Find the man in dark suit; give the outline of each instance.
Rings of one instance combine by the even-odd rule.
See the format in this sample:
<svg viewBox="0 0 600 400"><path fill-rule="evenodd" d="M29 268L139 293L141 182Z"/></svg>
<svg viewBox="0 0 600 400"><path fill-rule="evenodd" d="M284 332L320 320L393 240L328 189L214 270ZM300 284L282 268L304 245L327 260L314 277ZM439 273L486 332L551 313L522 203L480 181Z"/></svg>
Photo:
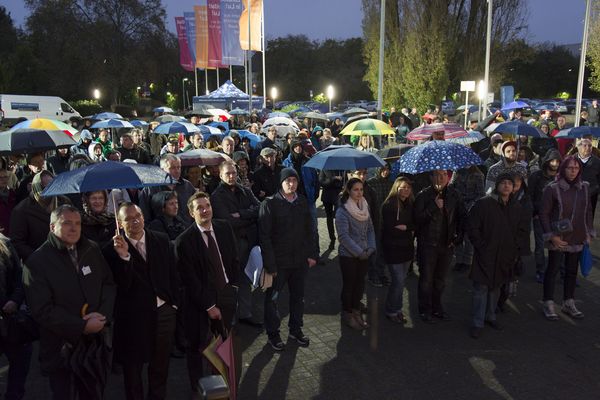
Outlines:
<svg viewBox="0 0 600 400"><path fill-rule="evenodd" d="M174 336L178 298L179 281L173 247L167 235L144 228L144 219L140 208L132 203L124 203L119 207L118 216L119 222L124 230L124 236L116 235L113 239L113 245L105 249L105 255L112 268L117 286L115 313L114 348L116 360L123 365L125 389L127 399L165 399L170 355ZM148 396L144 397L144 390L142 382L142 371L144 363L148 363Z"/></svg>
<svg viewBox="0 0 600 400"><path fill-rule="evenodd" d="M178 267L185 289L185 327L189 344L187 358L189 375L193 392L199 392L198 381L208 371L203 371L202 352L209 342L209 332L230 334L236 307L236 296L240 271L236 240L231 226L225 221L211 219L213 214L209 195L203 192L197 192L188 199L188 209L195 222L175 240L175 244L178 257Z"/></svg>

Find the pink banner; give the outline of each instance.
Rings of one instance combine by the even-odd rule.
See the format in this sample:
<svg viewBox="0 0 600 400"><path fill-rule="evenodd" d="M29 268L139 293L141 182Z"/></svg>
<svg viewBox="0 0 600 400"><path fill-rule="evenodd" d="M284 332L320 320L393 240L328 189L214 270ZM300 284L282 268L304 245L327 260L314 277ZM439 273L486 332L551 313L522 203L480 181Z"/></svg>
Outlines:
<svg viewBox="0 0 600 400"><path fill-rule="evenodd" d="M180 50L180 63L181 67L187 71L194 71L194 63L191 57L186 33L186 26L184 17L175 17L178 39Z"/></svg>
<svg viewBox="0 0 600 400"><path fill-rule="evenodd" d="M221 39L222 35L221 24L221 7L220 0L207 0L208 22L208 67L218 67L222 66L222 50Z"/></svg>

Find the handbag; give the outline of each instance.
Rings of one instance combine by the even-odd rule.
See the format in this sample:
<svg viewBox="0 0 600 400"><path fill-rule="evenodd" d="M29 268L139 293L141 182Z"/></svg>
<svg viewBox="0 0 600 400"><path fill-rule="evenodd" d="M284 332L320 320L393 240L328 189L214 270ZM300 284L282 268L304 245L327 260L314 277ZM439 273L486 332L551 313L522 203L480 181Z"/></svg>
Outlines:
<svg viewBox="0 0 600 400"><path fill-rule="evenodd" d="M557 221L554 221L551 225L553 232L557 234L564 234L573 232L573 219L575 214L577 202L578 195L579 191L576 191L575 200L573 206L572 213L570 218L562 218ZM562 205L562 197L558 188L556 185L556 190ZM562 206L561 208L561 218L562 216Z"/></svg>
<svg viewBox="0 0 600 400"><path fill-rule="evenodd" d="M3 313L0 317L0 334L5 341L11 344L23 344L30 343L39 339L39 332L37 324L33 319L28 310L21 309L13 314L8 315Z"/></svg>
<svg viewBox="0 0 600 400"><path fill-rule="evenodd" d="M584 245L580 255L580 261L579 259L581 273L585 277L587 277L591 271L593 263L592 254L588 243L584 244Z"/></svg>

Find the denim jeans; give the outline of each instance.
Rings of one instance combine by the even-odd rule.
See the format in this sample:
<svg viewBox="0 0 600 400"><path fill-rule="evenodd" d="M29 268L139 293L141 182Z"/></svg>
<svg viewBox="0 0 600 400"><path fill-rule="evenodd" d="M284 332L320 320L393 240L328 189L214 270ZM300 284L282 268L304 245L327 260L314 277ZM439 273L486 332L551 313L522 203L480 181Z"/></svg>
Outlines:
<svg viewBox="0 0 600 400"><path fill-rule="evenodd" d="M477 282L473 282L473 320L472 322L474 327L483 328L485 321L496 321L496 316L495 312L498 300L500 289L496 288L491 290L488 286L481 284Z"/></svg>
<svg viewBox="0 0 600 400"><path fill-rule="evenodd" d="M402 311L403 305L403 296L405 280L411 261L397 264L388 264L389 271L391 276L391 284L389 288L385 305L385 312L389 315L394 315Z"/></svg>
<svg viewBox="0 0 600 400"><path fill-rule="evenodd" d="M426 244L419 244L420 254L418 296L418 301L419 314L443 313L444 309L441 303L441 299L445 286L446 277L453 254L453 249L441 246L434 246Z"/></svg>
<svg viewBox="0 0 600 400"><path fill-rule="evenodd" d="M539 217L533 217L533 228L535 245L534 256L535 256L536 272L542 272L542 273L546 271L546 264L544 244L543 233L543 229Z"/></svg>
<svg viewBox="0 0 600 400"><path fill-rule="evenodd" d="M308 265L303 267L290 269L278 269L276 278L274 278L272 287L268 289L265 294L264 313L264 320L265 328L269 338L279 334L281 319L278 309L277 302L280 294L286 284L289 290L289 320L288 325L290 333L295 333L303 327L305 277L308 270Z"/></svg>

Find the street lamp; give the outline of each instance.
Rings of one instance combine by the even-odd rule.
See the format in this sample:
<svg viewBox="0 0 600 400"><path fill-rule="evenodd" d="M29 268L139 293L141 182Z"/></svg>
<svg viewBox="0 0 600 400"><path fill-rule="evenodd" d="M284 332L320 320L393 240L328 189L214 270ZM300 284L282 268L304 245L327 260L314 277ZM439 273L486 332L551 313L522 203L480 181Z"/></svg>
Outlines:
<svg viewBox="0 0 600 400"><path fill-rule="evenodd" d="M330 84L327 88L327 96L329 100L329 112L331 112L332 108L332 100L334 97L334 87L331 85Z"/></svg>
<svg viewBox="0 0 600 400"><path fill-rule="evenodd" d="M99 89L94 89L93 91L93 95L94 99L99 100L101 98L101 94Z"/></svg>
<svg viewBox="0 0 600 400"><path fill-rule="evenodd" d="M278 96L278 91L277 87L272 87L271 90L271 96L273 104L273 109L275 109L275 101Z"/></svg>
<svg viewBox="0 0 600 400"><path fill-rule="evenodd" d="M479 111L478 120L481 121L482 111L486 109L486 105L485 100L487 97L487 86L486 81L482 80L480 80L478 86L477 91L478 89L479 107Z"/></svg>
<svg viewBox="0 0 600 400"><path fill-rule="evenodd" d="M182 79L182 92L183 110L187 109L186 108L186 104L185 87L185 82L189 80L188 79L187 77Z"/></svg>

